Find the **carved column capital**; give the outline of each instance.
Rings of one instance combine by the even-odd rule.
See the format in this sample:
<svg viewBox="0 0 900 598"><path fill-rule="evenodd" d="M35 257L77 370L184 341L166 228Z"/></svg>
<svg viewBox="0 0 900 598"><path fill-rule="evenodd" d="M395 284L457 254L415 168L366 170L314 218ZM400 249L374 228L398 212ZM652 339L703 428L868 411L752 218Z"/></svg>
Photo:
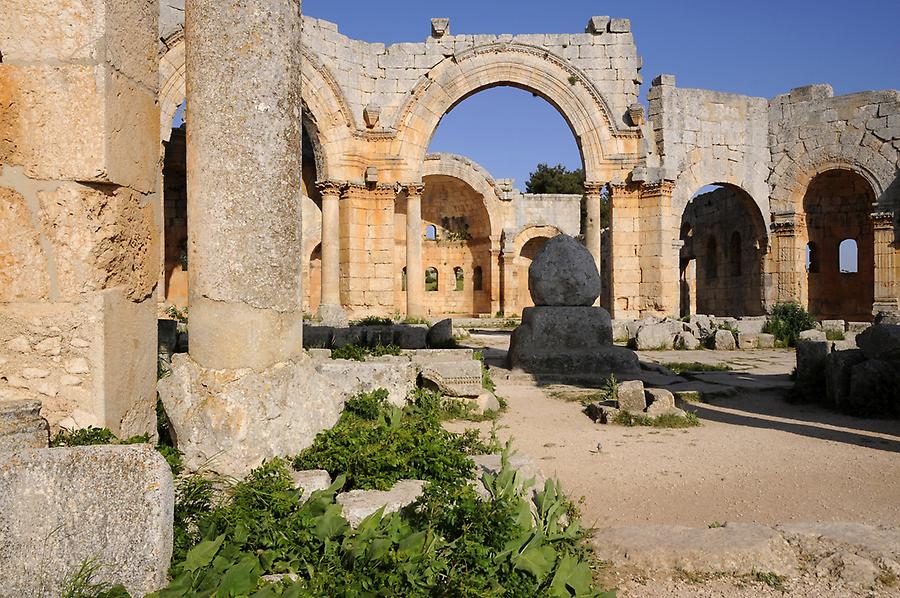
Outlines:
<svg viewBox="0 0 900 598"><path fill-rule="evenodd" d="M340 196L345 188L346 188L348 183L328 180L317 181L315 185L318 192L322 195L335 195Z"/></svg>
<svg viewBox="0 0 900 598"><path fill-rule="evenodd" d="M398 189L403 192L408 196L421 196L424 191L424 184L420 182L415 183L398 183Z"/></svg>
<svg viewBox="0 0 900 598"><path fill-rule="evenodd" d="M894 217L893 212L887 211L871 212L870 217L876 230L893 230L894 226Z"/></svg>
<svg viewBox="0 0 900 598"><path fill-rule="evenodd" d="M780 213L774 215L770 227L773 234L780 237L794 236L800 231L802 224L802 216L796 213L792 212L790 213Z"/></svg>
<svg viewBox="0 0 900 598"><path fill-rule="evenodd" d="M604 187L606 183L591 181L587 181L583 184L584 188L585 194L589 196L598 196L601 194Z"/></svg>

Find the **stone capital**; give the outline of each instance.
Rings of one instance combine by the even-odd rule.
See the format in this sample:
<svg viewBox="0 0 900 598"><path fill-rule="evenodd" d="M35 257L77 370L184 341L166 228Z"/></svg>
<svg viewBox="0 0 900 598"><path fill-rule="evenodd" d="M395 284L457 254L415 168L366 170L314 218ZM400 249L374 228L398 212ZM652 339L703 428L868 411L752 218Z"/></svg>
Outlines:
<svg viewBox="0 0 900 598"><path fill-rule="evenodd" d="M777 236L783 237L796 235L801 226L801 215L792 212L790 213L780 213L774 215L770 227L772 232Z"/></svg>
<svg viewBox="0 0 900 598"><path fill-rule="evenodd" d="M347 184L342 182L328 180L315 182L316 188L321 195L335 195L340 196L344 189L346 188Z"/></svg>
<svg viewBox="0 0 900 598"><path fill-rule="evenodd" d="M414 196L421 196L424 191L424 187L425 187L423 183L398 183L398 189L403 192L409 197Z"/></svg>
<svg viewBox="0 0 900 598"><path fill-rule="evenodd" d="M871 212L870 217L876 230L893 230L894 226L894 216L892 212L887 211Z"/></svg>
<svg viewBox="0 0 900 598"><path fill-rule="evenodd" d="M606 183L593 181L587 181L583 184L584 188L585 194L589 196L597 196L601 195L603 189Z"/></svg>

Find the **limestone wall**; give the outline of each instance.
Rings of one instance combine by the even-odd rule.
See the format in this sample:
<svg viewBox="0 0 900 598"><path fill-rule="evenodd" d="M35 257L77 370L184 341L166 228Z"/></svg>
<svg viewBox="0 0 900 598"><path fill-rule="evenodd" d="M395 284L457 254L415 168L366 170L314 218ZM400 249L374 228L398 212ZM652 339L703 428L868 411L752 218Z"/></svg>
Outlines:
<svg viewBox="0 0 900 598"><path fill-rule="evenodd" d="M654 80L648 95L650 104L649 117L654 132L656 149L661 158L665 177L676 181L672 202L673 213L679 217L692 196L704 186L719 183L728 183L742 188L753 197L762 215L769 215L767 180L769 163L767 101L763 98L757 98L705 90L676 88L674 76L664 75Z"/></svg>

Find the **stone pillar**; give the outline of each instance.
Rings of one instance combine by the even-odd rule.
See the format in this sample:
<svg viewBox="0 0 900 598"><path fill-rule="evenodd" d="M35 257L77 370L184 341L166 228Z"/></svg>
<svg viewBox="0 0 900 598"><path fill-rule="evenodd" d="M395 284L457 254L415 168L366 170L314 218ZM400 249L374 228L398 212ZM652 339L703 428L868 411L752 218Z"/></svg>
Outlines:
<svg viewBox="0 0 900 598"><path fill-rule="evenodd" d="M423 250L423 234L421 212L421 197L425 187L421 184L410 184L405 186L407 212L406 217L406 253L407 275L407 317L424 317L424 294L425 290L424 281Z"/></svg>
<svg viewBox="0 0 900 598"><path fill-rule="evenodd" d="M514 235L504 232L504 241L500 258L502 275L502 312L506 317L517 314L521 315L521 307L519 303L520 296L519 289L517 258L517 254L513 241Z"/></svg>
<svg viewBox="0 0 900 598"><path fill-rule="evenodd" d="M301 28L299 0L268 0L263 11L257 3L224 3L217 0L186 0L186 84L191 116L187 147L190 243L190 354L197 363L210 369L265 368L294 358L302 353L301 232Z"/></svg>
<svg viewBox="0 0 900 598"><path fill-rule="evenodd" d="M670 181L661 181L644 185L641 190L640 209L640 246L641 298L639 307L641 315L678 316L679 290L678 228L676 220L672 214L671 200L674 189L674 183Z"/></svg>
<svg viewBox="0 0 900 598"><path fill-rule="evenodd" d="M156 198L159 139L157 36L158 2L154 0L65 4L34 0L21 0L3 5L2 58L0 62L0 336L0 400L39 400L50 427L109 427L116 435L155 434L156 289L159 265L159 203Z"/></svg>
<svg viewBox="0 0 900 598"><path fill-rule="evenodd" d="M871 215L874 228L875 281L873 315L881 313L900 314L900 256L898 256L898 246L895 240L895 234L893 212L876 212Z"/></svg>
<svg viewBox="0 0 900 598"><path fill-rule="evenodd" d="M321 296L318 314L324 324L345 324L346 316L341 305L340 286L340 264L341 254L340 231L340 198L343 185L330 181L316 183L322 199L322 226L321 259L322 274L321 279Z"/></svg>
<svg viewBox="0 0 900 598"><path fill-rule="evenodd" d="M775 303L796 302L807 307L807 294L804 235L801 234L803 229L803 220L802 215L795 213L774 214L771 228L774 238L773 248L774 250L776 290Z"/></svg>
<svg viewBox="0 0 900 598"><path fill-rule="evenodd" d="M641 265L639 257L639 250L641 245L640 220L640 187L632 183L617 183L610 186L611 232L612 255L611 264L612 302L608 309L615 318L640 318L641 277Z"/></svg>
<svg viewBox="0 0 900 598"><path fill-rule="evenodd" d="M602 272L602 238L601 205L602 199L601 194L604 184L597 182L587 182L584 184L585 192L586 218L584 236L584 243L594 258L599 272Z"/></svg>
<svg viewBox="0 0 900 598"><path fill-rule="evenodd" d="M490 293L491 317L493 317L498 313L502 313L502 308L501 297L502 293L501 276L501 257L500 238L491 237L489 280L490 287L487 289Z"/></svg>

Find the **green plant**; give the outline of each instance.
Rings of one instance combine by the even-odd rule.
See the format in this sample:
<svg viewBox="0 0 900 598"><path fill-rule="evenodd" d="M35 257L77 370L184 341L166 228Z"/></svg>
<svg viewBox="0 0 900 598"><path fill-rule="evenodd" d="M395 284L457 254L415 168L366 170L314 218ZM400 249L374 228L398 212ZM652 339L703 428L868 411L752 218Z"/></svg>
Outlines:
<svg viewBox="0 0 900 598"><path fill-rule="evenodd" d="M493 380L489 368L485 365L484 358L484 354L480 351L476 351L473 356L477 360L481 362L482 378L482 387L493 394L496 390L496 385Z"/></svg>
<svg viewBox="0 0 900 598"><path fill-rule="evenodd" d="M615 374L611 374L604 382L603 386L601 388L601 393L605 396L605 400L614 401L618 401L618 394L619 384Z"/></svg>
<svg viewBox="0 0 900 598"><path fill-rule="evenodd" d="M188 308L179 308L175 305L171 305L166 309L166 313L173 319L183 324L188 324Z"/></svg>
<svg viewBox="0 0 900 598"><path fill-rule="evenodd" d="M365 361L368 356L379 357L389 355L397 356L401 354L401 350L399 346L393 344L385 345L380 344L373 347L365 347L352 344L348 344L343 347L332 349L331 356L332 359L345 359L359 361Z"/></svg>
<svg viewBox="0 0 900 598"><path fill-rule="evenodd" d="M694 361L696 362L668 362L660 364L677 374L680 375L686 372L712 372L731 371L734 369L729 365L724 363L714 364L708 364Z"/></svg>
<svg viewBox="0 0 900 598"><path fill-rule="evenodd" d="M763 583L775 590L783 592L787 590L785 584L787 578L772 572L762 572L754 569L751 574L751 578L755 581Z"/></svg>
<svg viewBox="0 0 900 598"><path fill-rule="evenodd" d="M726 523L716 521L708 525L708 528L711 529L723 528L726 527Z"/></svg>
<svg viewBox="0 0 900 598"><path fill-rule="evenodd" d="M771 315L763 331L774 335L777 341L791 347L795 346L801 332L814 328L816 323L812 316L798 303L778 303L773 307Z"/></svg>
<svg viewBox="0 0 900 598"><path fill-rule="evenodd" d="M574 75L570 75L568 78L569 83L574 86L578 81L578 78Z"/></svg>
<svg viewBox="0 0 900 598"><path fill-rule="evenodd" d="M407 316L401 319L396 317L396 319L400 320L402 324L413 325L431 325L430 321L424 318L420 317L415 317Z"/></svg>
<svg viewBox="0 0 900 598"><path fill-rule="evenodd" d="M474 430L461 435L448 432L441 427L438 411L433 404L424 409L414 403L404 409L388 404L386 391L382 389L369 393L364 393L350 400L338 423L331 429L318 433L313 444L294 459L293 464L296 469L324 469L333 475L344 474L347 478L346 489L389 489L398 479L426 479L438 482L469 477L474 467L466 455L486 451Z"/></svg>
<svg viewBox="0 0 900 598"><path fill-rule="evenodd" d="M366 316L366 317L356 320L351 321L349 325L352 327L365 326L386 326L393 325L394 321L390 318L374 316Z"/></svg>
<svg viewBox="0 0 900 598"><path fill-rule="evenodd" d="M825 331L826 333L826 339L829 341L842 341L846 339L844 332L837 330L830 329Z"/></svg>
<svg viewBox="0 0 900 598"><path fill-rule="evenodd" d="M632 414L626 411L619 411L613 420L614 423L629 427L635 427L640 426L645 427L668 428L680 428L695 427L700 425L699 419L695 413L687 412L685 416L681 416L676 414L665 414L658 417L651 417Z"/></svg>
<svg viewBox="0 0 900 598"><path fill-rule="evenodd" d="M64 580L61 598L130 598L128 591L121 585L114 585L95 580L97 575L101 569L101 565L91 558L81 562L78 569Z"/></svg>

